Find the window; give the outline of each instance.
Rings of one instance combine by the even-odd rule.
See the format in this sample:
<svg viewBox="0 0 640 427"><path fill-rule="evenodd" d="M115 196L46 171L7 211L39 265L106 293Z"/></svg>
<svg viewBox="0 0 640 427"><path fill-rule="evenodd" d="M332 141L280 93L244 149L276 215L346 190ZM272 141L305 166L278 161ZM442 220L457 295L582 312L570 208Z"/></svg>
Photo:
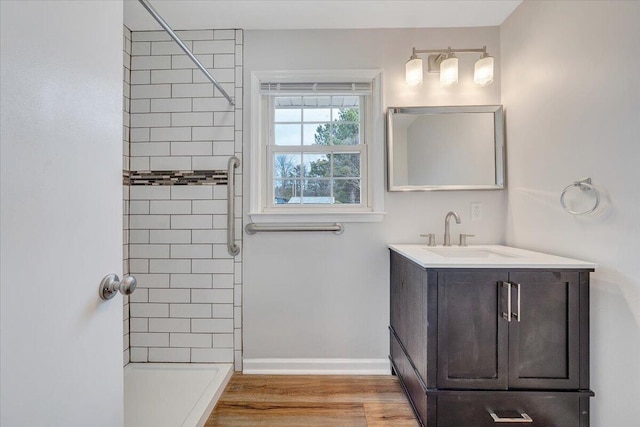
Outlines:
<svg viewBox="0 0 640 427"><path fill-rule="evenodd" d="M333 72L312 76L307 73L291 73L289 78L278 75L278 79L269 73L253 74L252 133L252 159L259 159L259 168L252 168L251 218L255 222L305 222L342 220L368 221L379 220L372 217L365 219L376 211L374 201L381 203L382 195L375 196L371 167L373 158L380 157L381 135L376 138L375 125L381 119L373 114L374 108L380 108L378 97L373 94L379 87L379 77L357 77L349 81ZM383 169L383 165L378 163L377 168Z"/></svg>
<svg viewBox="0 0 640 427"><path fill-rule="evenodd" d="M270 207L277 205L306 205L311 204L360 206L366 203L366 188L362 188L362 164L366 165L366 145L361 137L362 121L361 108L363 104L361 97L356 96L332 95L330 96L273 96L270 100L272 124L269 152L269 161L272 167L269 191Z"/></svg>

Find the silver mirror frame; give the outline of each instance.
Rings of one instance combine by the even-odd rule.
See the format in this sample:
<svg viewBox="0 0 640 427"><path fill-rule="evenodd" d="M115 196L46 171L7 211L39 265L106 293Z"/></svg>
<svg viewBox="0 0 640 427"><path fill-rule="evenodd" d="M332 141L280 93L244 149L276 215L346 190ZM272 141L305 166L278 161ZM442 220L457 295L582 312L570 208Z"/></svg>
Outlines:
<svg viewBox="0 0 640 427"><path fill-rule="evenodd" d="M503 105L482 105L480 106L453 106L431 107L389 107L387 111L387 127L386 131L387 147L387 189L391 192L424 191L473 190L502 190L505 186L505 151L504 146L505 138ZM393 118L395 114L454 114L456 113L493 113L494 117L495 170L495 185L395 185L393 181Z"/></svg>

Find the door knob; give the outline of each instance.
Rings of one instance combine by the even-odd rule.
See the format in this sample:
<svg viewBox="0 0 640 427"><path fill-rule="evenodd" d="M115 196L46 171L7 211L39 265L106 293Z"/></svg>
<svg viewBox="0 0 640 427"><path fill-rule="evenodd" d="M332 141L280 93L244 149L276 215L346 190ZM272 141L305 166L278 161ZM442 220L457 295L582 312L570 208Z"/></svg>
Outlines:
<svg viewBox="0 0 640 427"><path fill-rule="evenodd" d="M104 277L100 283L99 292L100 298L104 300L108 300L114 297L119 290L122 295L129 295L135 291L137 285L137 281L135 277L130 275L125 275L121 281L116 274L111 274Z"/></svg>

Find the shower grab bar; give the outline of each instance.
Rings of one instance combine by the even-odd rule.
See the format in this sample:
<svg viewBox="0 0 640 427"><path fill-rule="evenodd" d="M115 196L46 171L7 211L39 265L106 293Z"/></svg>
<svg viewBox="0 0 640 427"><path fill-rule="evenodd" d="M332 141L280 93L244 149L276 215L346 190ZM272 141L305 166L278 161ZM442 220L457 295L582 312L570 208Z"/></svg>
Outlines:
<svg viewBox="0 0 640 427"><path fill-rule="evenodd" d="M240 163L239 157L231 156L228 162L228 172L227 195L227 245L229 254L235 256L239 254L240 248L235 242L235 172L235 168L239 167Z"/></svg>
<svg viewBox="0 0 640 427"><path fill-rule="evenodd" d="M344 227L342 223L310 225L288 225L284 224L272 225L260 225L253 223L248 223L244 230L249 234L252 235L258 232L322 232L331 231L338 235L344 233Z"/></svg>
<svg viewBox="0 0 640 427"><path fill-rule="evenodd" d="M175 33L165 20L163 19L151 5L148 0L138 0L142 5L171 37L185 53L205 75L222 94L227 99L231 105L236 105L228 93L224 90L220 84L209 72L194 55L179 37Z"/></svg>

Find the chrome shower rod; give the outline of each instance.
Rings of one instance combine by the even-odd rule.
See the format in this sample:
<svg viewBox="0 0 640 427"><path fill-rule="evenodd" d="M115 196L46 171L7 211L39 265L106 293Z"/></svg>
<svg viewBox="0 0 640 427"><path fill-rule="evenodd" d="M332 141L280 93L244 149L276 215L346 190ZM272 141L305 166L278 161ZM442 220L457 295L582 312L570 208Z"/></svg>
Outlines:
<svg viewBox="0 0 640 427"><path fill-rule="evenodd" d="M222 88L220 84L209 72L194 55L179 37L175 33L165 20L163 19L151 5L148 0L138 0L142 5L153 17L160 25L164 29L186 54L205 75L222 94L227 99L231 105L235 105L234 101L226 91Z"/></svg>

